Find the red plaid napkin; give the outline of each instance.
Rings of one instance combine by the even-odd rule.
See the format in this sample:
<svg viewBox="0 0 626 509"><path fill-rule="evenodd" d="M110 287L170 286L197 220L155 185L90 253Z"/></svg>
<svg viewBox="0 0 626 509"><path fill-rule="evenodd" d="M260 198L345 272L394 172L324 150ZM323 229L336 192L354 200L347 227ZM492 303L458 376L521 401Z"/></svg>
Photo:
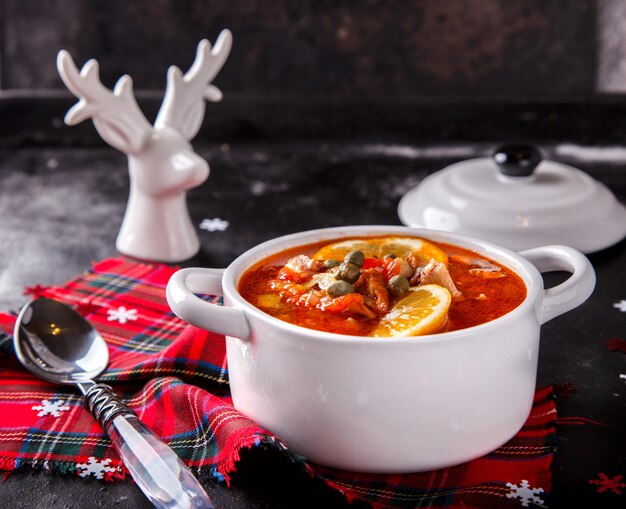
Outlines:
<svg viewBox="0 0 626 509"><path fill-rule="evenodd" d="M350 499L362 499L380 507L480 507L517 508L531 504L545 505L551 486L550 467L554 450L552 443L556 414L551 387L537 390L532 412L525 426L511 441L487 456L456 467L418 474L396 475L357 474L309 464L291 453L279 439L234 409L229 396L224 337L188 327L169 310L165 300L165 285L175 269L166 266L134 263L121 259L107 259L61 288L27 288L27 293L58 299L72 305L88 318L107 341L110 352L110 367L100 379L111 384L138 414L141 420L165 440L198 473L208 473L215 479L227 482L237 467L241 448L276 447L298 464ZM22 369L14 358L11 337L15 315L0 315L0 379L0 471L11 472L24 468L53 470L85 477L92 476L110 481L123 479L127 473L115 451L75 391L38 380Z"/></svg>

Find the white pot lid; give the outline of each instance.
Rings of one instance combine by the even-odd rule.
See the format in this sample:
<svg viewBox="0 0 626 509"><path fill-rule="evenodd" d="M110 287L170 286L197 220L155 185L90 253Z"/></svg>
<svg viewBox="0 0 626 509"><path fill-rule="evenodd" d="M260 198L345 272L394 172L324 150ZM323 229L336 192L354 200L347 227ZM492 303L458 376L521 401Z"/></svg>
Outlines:
<svg viewBox="0 0 626 509"><path fill-rule="evenodd" d="M587 254L613 245L626 236L626 209L607 187L576 168L548 160L541 161L539 153L534 147L518 145L504 147L496 151L494 157L477 158L454 164L429 176L402 198L398 208L400 220L406 225L468 234L514 250L521 250L551 244L566 244Z"/></svg>

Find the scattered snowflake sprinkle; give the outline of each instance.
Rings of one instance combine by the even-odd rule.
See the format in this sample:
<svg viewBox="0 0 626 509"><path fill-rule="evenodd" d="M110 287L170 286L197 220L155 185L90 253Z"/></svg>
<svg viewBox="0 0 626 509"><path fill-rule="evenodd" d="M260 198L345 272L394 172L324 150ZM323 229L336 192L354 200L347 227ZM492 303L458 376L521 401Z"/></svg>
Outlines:
<svg viewBox="0 0 626 509"><path fill-rule="evenodd" d="M510 488L511 492L506 495L509 499L520 499L522 507L528 507L530 502L540 505L545 503L538 495L544 491L543 488L530 488L528 480L522 480L520 486L510 483L506 483L506 486Z"/></svg>
<svg viewBox="0 0 626 509"><path fill-rule="evenodd" d="M626 312L626 300L622 300L618 302L613 304L613 308L614 307L618 309L622 312Z"/></svg>
<svg viewBox="0 0 626 509"><path fill-rule="evenodd" d="M229 222L218 218L214 218L212 219L205 219L199 224L200 229L206 230L211 232L218 231L225 231L229 226Z"/></svg>
<svg viewBox="0 0 626 509"><path fill-rule="evenodd" d="M626 340L623 340L619 338L613 338L613 339L605 341L604 343L608 350L613 352L614 351L620 351L624 353L626 353Z"/></svg>
<svg viewBox="0 0 626 509"><path fill-rule="evenodd" d="M105 473L113 472L117 469L108 466L111 460L112 459L105 459L101 461L98 460L94 457L88 457L88 463L80 463L76 465L79 469L83 470L78 474L82 477L86 477L92 474L98 479L103 479Z"/></svg>
<svg viewBox="0 0 626 509"><path fill-rule="evenodd" d="M597 491L598 493L602 493L609 490L616 494L620 495L622 494L621 489L626 488L626 484L622 482L623 476L621 475L617 475L610 478L604 473L599 473L599 478L594 480L589 480L589 484L593 484L598 486Z"/></svg>
<svg viewBox="0 0 626 509"><path fill-rule="evenodd" d="M54 401L46 399L41 400L41 405L36 405L32 406L32 410L38 410L37 416L41 417L44 416L51 415L56 418L56 417L60 417L61 413L59 412L70 410L70 406L65 405L65 400L56 400Z"/></svg>
<svg viewBox="0 0 626 509"><path fill-rule="evenodd" d="M129 321L134 321L138 318L136 309L128 309L124 306L120 306L116 309L111 309L107 310L108 317L107 320L110 321L117 321L123 325Z"/></svg>
<svg viewBox="0 0 626 509"><path fill-rule="evenodd" d="M626 374L620 374L619 376L622 380L623 378L626 383Z"/></svg>

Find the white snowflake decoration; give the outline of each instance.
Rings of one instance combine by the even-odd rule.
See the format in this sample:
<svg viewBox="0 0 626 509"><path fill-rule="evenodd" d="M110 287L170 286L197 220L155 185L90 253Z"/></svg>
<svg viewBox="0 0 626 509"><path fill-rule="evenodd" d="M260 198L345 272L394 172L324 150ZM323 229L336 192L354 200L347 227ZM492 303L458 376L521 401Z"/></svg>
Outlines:
<svg viewBox="0 0 626 509"><path fill-rule="evenodd" d="M619 377L620 378L624 380L626 383L626 374L620 374Z"/></svg>
<svg viewBox="0 0 626 509"><path fill-rule="evenodd" d="M70 410L70 406L65 405L65 400L57 400L53 401L46 399L41 400L41 405L36 405L32 406L32 410L38 410L37 416L41 417L44 416L51 415L55 417L55 418L60 417L62 411Z"/></svg>
<svg viewBox="0 0 626 509"><path fill-rule="evenodd" d="M520 499L522 507L528 507L530 502L539 505L544 504L544 501L539 497L537 495L544 492L543 488L530 488L528 480L522 480L520 486L510 483L506 483L506 486L510 488L511 492L506 495L509 499Z"/></svg>
<svg viewBox="0 0 626 509"><path fill-rule="evenodd" d="M107 310L108 317L108 321L117 321L123 325L129 321L133 321L138 319L137 313L137 309L128 309L124 306L120 306L116 309L111 309Z"/></svg>
<svg viewBox="0 0 626 509"><path fill-rule="evenodd" d="M622 300L618 302L613 304L613 308L614 307L618 309L622 312L626 312L626 300Z"/></svg>
<svg viewBox="0 0 626 509"><path fill-rule="evenodd" d="M229 226L229 222L218 218L214 218L212 219L205 219L200 223L199 227L204 230L211 232L218 231L225 231Z"/></svg>
<svg viewBox="0 0 626 509"><path fill-rule="evenodd" d="M80 463L76 465L79 469L83 470L78 474L82 477L86 477L93 474L96 478L101 480L106 472L113 472L117 469L108 466L111 460L112 459L105 459L101 461L97 460L95 457L88 457L88 463Z"/></svg>

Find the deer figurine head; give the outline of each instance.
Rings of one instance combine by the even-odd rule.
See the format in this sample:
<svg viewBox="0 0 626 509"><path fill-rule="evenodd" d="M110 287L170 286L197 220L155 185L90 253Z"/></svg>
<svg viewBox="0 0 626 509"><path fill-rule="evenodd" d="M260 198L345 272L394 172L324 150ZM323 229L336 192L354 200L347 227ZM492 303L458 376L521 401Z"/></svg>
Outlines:
<svg viewBox="0 0 626 509"><path fill-rule="evenodd" d="M64 84L80 100L65 115L65 124L73 125L91 117L98 132L108 144L127 154L129 164L130 190L128 203L116 244L119 253L142 259L166 262L176 262L186 260L198 252L200 243L188 213L186 201L186 191L203 183L209 175L209 167L206 161L194 152L190 142L201 126L205 109L205 100L218 101L223 97L220 90L211 83L227 59L232 43L231 33L224 29L213 46L205 39L199 43L195 60L188 72L184 76L177 66L169 67L165 96L154 125L150 124L141 111L134 97L131 78L127 75L120 78L111 92L100 82L97 60L89 60L79 72L68 52L62 49L57 56L57 67Z"/></svg>

